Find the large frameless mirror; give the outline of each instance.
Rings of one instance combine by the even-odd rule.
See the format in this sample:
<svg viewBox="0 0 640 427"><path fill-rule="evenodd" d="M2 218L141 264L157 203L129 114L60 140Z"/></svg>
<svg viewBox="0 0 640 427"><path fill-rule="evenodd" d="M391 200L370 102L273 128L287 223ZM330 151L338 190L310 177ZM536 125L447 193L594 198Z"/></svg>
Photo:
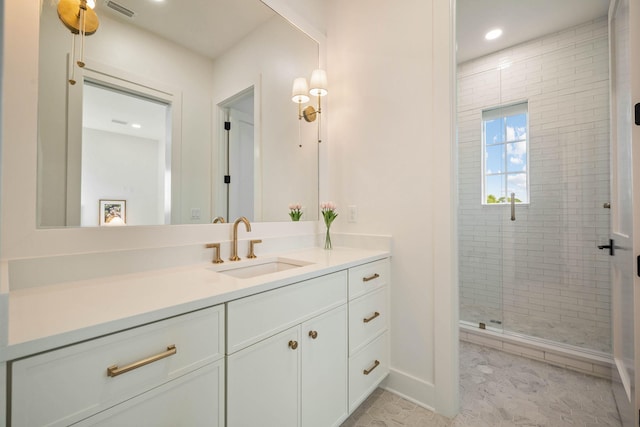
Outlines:
<svg viewBox="0 0 640 427"><path fill-rule="evenodd" d="M58 17L58 1L43 0L40 27L38 134L38 227L96 226L105 223L104 200L126 205L126 225L210 223L214 217L232 218L243 215L254 221L290 221L288 206L295 202L304 205L303 220L318 220L318 156L317 125L298 120L297 107L291 100L291 85L296 76L307 75L318 66L318 44L258 0L172 1L97 0L94 10L100 23L94 35L74 37Z"/></svg>

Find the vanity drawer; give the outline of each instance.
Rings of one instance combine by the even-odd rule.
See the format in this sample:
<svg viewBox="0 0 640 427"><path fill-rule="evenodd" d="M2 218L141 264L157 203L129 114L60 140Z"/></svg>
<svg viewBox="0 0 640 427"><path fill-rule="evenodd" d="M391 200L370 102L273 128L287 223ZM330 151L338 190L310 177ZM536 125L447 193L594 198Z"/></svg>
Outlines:
<svg viewBox="0 0 640 427"><path fill-rule="evenodd" d="M387 291L388 287L385 286L370 293L351 301L349 305L349 354L354 354L388 328L388 302Z"/></svg>
<svg viewBox="0 0 640 427"><path fill-rule="evenodd" d="M225 359L221 359L216 362L212 363L110 408L77 423L73 427L164 427L191 426L224 427L225 412L224 397Z"/></svg>
<svg viewBox="0 0 640 427"><path fill-rule="evenodd" d="M387 375L389 371L388 346L388 332L385 333L372 342L352 357L349 359L349 411L351 412L357 408L373 391Z"/></svg>
<svg viewBox="0 0 640 427"><path fill-rule="evenodd" d="M227 304L227 354L231 354L248 346L304 321L343 304L347 302L347 271L343 271L309 280L233 301Z"/></svg>
<svg viewBox="0 0 640 427"><path fill-rule="evenodd" d="M218 306L183 315L13 362L11 364L12 380L11 397L11 426L56 426L69 425L224 357L224 306ZM121 370L145 359L149 363L122 373L118 370L108 375L108 368L118 366ZM175 346L175 354L170 350L169 346Z"/></svg>
<svg viewBox="0 0 640 427"><path fill-rule="evenodd" d="M386 285L390 279L389 276L389 259L384 259L349 269L349 299L353 299L366 293Z"/></svg>

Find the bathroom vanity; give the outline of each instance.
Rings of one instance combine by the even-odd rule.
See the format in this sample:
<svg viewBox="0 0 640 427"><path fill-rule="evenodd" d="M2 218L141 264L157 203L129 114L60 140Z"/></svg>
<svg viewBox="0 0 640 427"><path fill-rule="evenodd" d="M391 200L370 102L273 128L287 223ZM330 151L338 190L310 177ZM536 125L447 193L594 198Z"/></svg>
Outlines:
<svg viewBox="0 0 640 427"><path fill-rule="evenodd" d="M380 383L389 372L388 320L389 252L339 248L330 251L314 248L269 258L183 267L18 290L9 294L8 399L8 426L76 425L133 426L338 426Z"/></svg>

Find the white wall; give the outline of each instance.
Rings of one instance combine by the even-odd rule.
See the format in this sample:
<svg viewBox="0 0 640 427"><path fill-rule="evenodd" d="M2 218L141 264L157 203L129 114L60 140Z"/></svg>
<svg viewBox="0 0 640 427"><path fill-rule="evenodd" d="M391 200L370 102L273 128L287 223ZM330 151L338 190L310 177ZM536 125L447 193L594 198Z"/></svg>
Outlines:
<svg viewBox="0 0 640 427"><path fill-rule="evenodd" d="M610 351L610 275L608 255L595 247L608 241L610 212L602 206L609 201L609 84L607 19L602 18L462 64L458 68L458 108L460 191L460 246L461 320L488 323L491 319L502 320L504 329L602 351ZM509 221L509 206L481 206L482 109L528 100L529 116L529 155L530 205L516 207L516 222ZM497 64L511 60L511 66L498 71Z"/></svg>
<svg viewBox="0 0 640 427"><path fill-rule="evenodd" d="M308 78L313 70L318 67L318 46L314 40L302 34L294 27L279 17L274 17L246 37L230 51L214 60L213 81L214 106L219 104L249 87L254 86L256 121L255 125L256 159L256 171L261 188L255 188L262 205L256 204L255 220L289 221L288 205L297 201L303 203L306 213L302 220L318 218L318 194L317 190L318 164L318 146L316 139L317 121L312 124L298 120L298 106L291 101L291 92L293 81L296 77L304 76ZM214 215L224 215L222 199L225 187L221 182L216 188ZM222 139L219 121L213 121L214 135ZM223 170L218 160L218 169L213 176L222 176Z"/></svg>
<svg viewBox="0 0 640 427"><path fill-rule="evenodd" d="M308 0L304 1L296 0L284 0L286 6L298 14L302 16L319 32L326 35L326 28L327 12L325 3L321 0Z"/></svg>
<svg viewBox="0 0 640 427"><path fill-rule="evenodd" d="M165 145L156 140L85 128L83 134L82 163L83 167L82 182L82 226L98 226L99 210L99 199L126 200L126 225L145 225L164 224L164 171Z"/></svg>
<svg viewBox="0 0 640 427"><path fill-rule="evenodd" d="M332 228L337 231L358 233L391 234L394 241L391 295L391 375L388 386L420 404L450 415L457 411L457 312L451 307L457 296L453 252L453 188L451 168L453 144L451 128L452 86L451 42L452 12L448 1L411 0L400 2L334 1L329 2L327 30L328 48L327 66L331 82L329 99L331 115L330 139L329 196L337 202L339 215ZM349 205L357 205L358 219L354 224L347 222Z"/></svg>
<svg viewBox="0 0 640 427"><path fill-rule="evenodd" d="M337 201L341 215L334 224L336 231L393 235L395 243L392 265L392 375L388 385L419 403L449 415L458 411L457 345L457 292L455 272L455 219L452 165L453 138L452 127L452 37L453 19L449 0L390 2L340 1L327 2L330 91L327 110L331 117L327 145L321 146L321 197ZM229 226L128 227L87 229L37 230L35 217L37 114L38 1L9 0L4 2L5 15L4 40L2 199L2 258L6 259L195 244L229 238ZM308 228L305 223L258 224L254 231L262 236L294 234ZM346 223L346 205L358 205L358 223ZM290 17L297 17L283 1L269 0L268 4ZM323 39L306 20L296 23ZM325 149L331 145L329 170ZM325 64L321 45L320 65Z"/></svg>

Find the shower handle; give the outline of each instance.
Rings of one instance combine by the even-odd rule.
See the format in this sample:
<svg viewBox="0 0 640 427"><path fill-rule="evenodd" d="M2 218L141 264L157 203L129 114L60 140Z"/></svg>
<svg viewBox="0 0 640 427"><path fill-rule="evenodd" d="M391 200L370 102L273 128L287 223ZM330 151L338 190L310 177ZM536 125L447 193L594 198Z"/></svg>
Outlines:
<svg viewBox="0 0 640 427"><path fill-rule="evenodd" d="M609 239L609 245L597 245L598 249L602 250L605 249L609 249L609 254L610 256L614 256L615 250L614 241L613 239Z"/></svg>
<svg viewBox="0 0 640 427"><path fill-rule="evenodd" d="M515 221L516 220L515 213L515 193L511 193L511 221Z"/></svg>

